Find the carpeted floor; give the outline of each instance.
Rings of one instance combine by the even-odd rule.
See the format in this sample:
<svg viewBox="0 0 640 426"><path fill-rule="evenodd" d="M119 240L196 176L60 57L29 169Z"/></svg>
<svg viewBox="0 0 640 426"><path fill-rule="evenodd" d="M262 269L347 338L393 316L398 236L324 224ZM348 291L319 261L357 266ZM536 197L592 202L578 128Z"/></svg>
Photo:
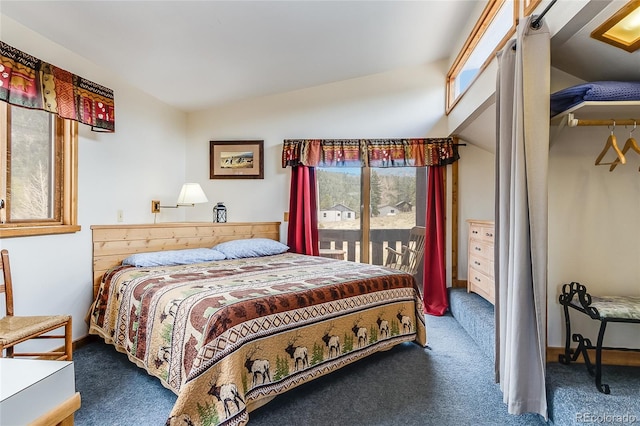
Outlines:
<svg viewBox="0 0 640 426"><path fill-rule="evenodd" d="M553 417L555 426L564 426L582 424L617 424L621 425L638 424L640 420L640 368L636 367L608 366L603 366L602 382L610 385L610 394L604 394L598 391L593 377L588 374L585 365L579 363L568 365L557 363L547 363L547 398L549 411Z"/></svg>
<svg viewBox="0 0 640 426"><path fill-rule="evenodd" d="M554 426L577 425L586 423L623 424L632 424L640 422L640 367L603 366L603 382L611 385L611 394L606 395L597 391L594 378L588 374L584 364L577 363L566 366L549 359L546 368L546 377L547 399L549 416ZM465 289L450 289L449 297L453 316L486 356L493 359L495 342L494 333L494 307L484 299L472 293L467 293Z"/></svg>
<svg viewBox="0 0 640 426"><path fill-rule="evenodd" d="M282 395L250 414L249 425L323 425L394 425L544 425L542 417L532 414L513 416L508 414L499 387L493 381L493 365L451 315L441 317L427 316L429 348L422 348L414 344L404 344L351 365L332 375L326 376ZM81 393L82 405L75 417L77 426L92 425L108 426L123 425L163 425L176 398L172 392L162 387L159 381L129 362L125 355L100 342L95 342L79 348L74 354L77 390Z"/></svg>

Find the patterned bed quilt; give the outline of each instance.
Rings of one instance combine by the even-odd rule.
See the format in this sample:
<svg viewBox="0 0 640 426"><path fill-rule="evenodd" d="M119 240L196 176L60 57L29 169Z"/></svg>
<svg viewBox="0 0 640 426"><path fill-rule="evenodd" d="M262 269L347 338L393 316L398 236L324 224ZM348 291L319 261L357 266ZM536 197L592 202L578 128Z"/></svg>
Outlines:
<svg viewBox="0 0 640 426"><path fill-rule="evenodd" d="M427 345L422 302L412 275L379 266L286 253L280 255L210 262L183 266L140 268L119 265L106 273L90 313L90 333L99 335L179 396L166 423L205 425L241 425L247 423L250 411L264 404L277 395L369 355L407 341Z"/></svg>

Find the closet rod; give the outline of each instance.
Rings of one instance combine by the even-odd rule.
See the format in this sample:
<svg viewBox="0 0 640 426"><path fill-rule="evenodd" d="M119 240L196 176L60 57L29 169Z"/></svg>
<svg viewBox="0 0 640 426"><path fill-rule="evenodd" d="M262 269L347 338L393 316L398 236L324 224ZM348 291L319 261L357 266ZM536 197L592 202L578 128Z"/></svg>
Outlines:
<svg viewBox="0 0 640 426"><path fill-rule="evenodd" d="M587 119L576 119L572 113L569 113L567 117L567 124L569 127L586 126L627 126L634 125L640 123L640 119L609 119L605 120Z"/></svg>

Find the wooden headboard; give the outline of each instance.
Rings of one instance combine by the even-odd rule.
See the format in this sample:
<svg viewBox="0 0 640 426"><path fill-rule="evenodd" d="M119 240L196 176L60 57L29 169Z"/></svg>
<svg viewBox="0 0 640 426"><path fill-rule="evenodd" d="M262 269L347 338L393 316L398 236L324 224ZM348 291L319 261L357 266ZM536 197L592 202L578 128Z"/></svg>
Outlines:
<svg viewBox="0 0 640 426"><path fill-rule="evenodd" d="M280 222L222 223L194 222L185 222L181 223L136 224L128 225L91 225L92 233L93 259L93 290L94 298L97 293L102 276L110 268L118 265L128 256L135 253L190 248L212 247L216 244L231 240L250 238L267 238L279 241L280 235Z"/></svg>

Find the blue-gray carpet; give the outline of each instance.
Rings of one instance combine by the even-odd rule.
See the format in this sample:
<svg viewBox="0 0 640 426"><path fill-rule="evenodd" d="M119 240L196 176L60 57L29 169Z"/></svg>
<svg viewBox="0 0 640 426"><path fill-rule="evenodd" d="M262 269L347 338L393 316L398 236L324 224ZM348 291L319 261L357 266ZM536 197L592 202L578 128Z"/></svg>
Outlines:
<svg viewBox="0 0 640 426"><path fill-rule="evenodd" d="M640 423L640 367L603 366L603 383L609 384L612 392L608 395L599 392L596 387L594 378L588 374L584 364L577 364L565 365L558 363L547 363L547 397L549 410L556 426L563 426L583 424L610 424L627 425Z"/></svg>
<svg viewBox="0 0 640 426"><path fill-rule="evenodd" d="M607 395L600 393L596 388L594 378L588 374L584 364L578 363L567 365L560 364L552 360L548 360L546 369L548 409L551 422L557 426L588 424L632 424L640 422L640 367L603 366L603 383L610 384L611 394ZM467 293L465 289L449 289L451 311L456 320L487 357L494 360L494 306L477 295Z"/></svg>
<svg viewBox="0 0 640 426"><path fill-rule="evenodd" d="M498 386L493 379L493 364L451 315L440 317L427 316L429 348L422 348L414 344L403 344L355 363L338 372L292 390L250 414L249 425L390 425L539 425L544 423L540 416L532 414L513 416L508 414ZM156 380L128 361L126 356L99 341L80 347L74 354L77 390L81 393L82 405L75 417L77 426L92 425L163 425L176 398Z"/></svg>

